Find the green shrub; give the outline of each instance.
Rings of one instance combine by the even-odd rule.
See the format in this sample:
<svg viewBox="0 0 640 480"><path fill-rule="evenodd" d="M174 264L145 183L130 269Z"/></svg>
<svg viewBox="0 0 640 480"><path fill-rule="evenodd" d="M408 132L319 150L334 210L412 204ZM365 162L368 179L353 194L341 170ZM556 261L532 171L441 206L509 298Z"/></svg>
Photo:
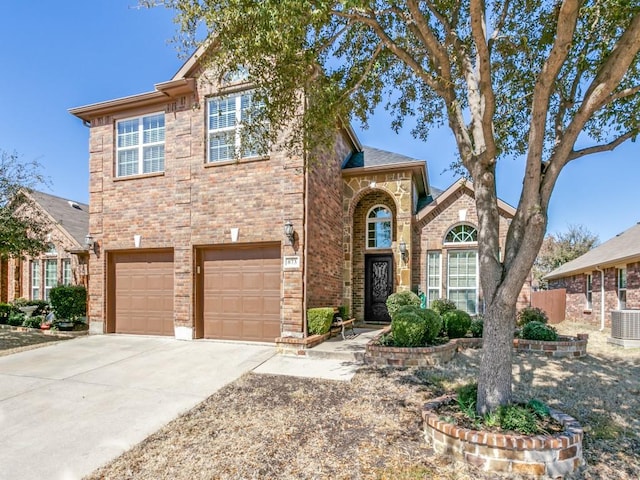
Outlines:
<svg viewBox="0 0 640 480"><path fill-rule="evenodd" d="M442 326L442 320L436 312L428 309L420 309L419 307L411 305L405 305L396 312L392 318L392 328L394 345L400 347L421 347L433 343Z"/></svg>
<svg viewBox="0 0 640 480"><path fill-rule="evenodd" d="M545 341L556 341L558 336L556 330L552 327L543 323L536 321L532 321L524 325L524 326L520 333L520 337L524 339L532 340Z"/></svg>
<svg viewBox="0 0 640 480"><path fill-rule="evenodd" d="M501 406L499 409L500 425L502 429L517 432L526 435L533 435L539 433L536 414L529 408L525 406L516 404L510 404L512 405Z"/></svg>
<svg viewBox="0 0 640 480"><path fill-rule="evenodd" d="M33 328L37 328L39 329L41 325L44 320L44 317L40 316L32 316L28 318L25 318L22 324L23 327Z"/></svg>
<svg viewBox="0 0 640 480"><path fill-rule="evenodd" d="M7 323L8 318L12 310L12 305L5 303L0 303L0 324L4 324Z"/></svg>
<svg viewBox="0 0 640 480"><path fill-rule="evenodd" d="M483 335L483 318L479 317L472 320L470 325L469 330L474 338L481 338Z"/></svg>
<svg viewBox="0 0 640 480"><path fill-rule="evenodd" d="M343 305L338 307L339 311L339 316L344 320L350 319L349 318L349 307L345 305Z"/></svg>
<svg viewBox="0 0 640 480"><path fill-rule="evenodd" d="M519 311L517 315L517 326L522 327L529 323L534 321L539 322L544 324L548 323L548 316L544 311L539 308L535 307L526 307Z"/></svg>
<svg viewBox="0 0 640 480"><path fill-rule="evenodd" d="M543 402L539 400L535 399L531 399L527 404L528 409L529 407L539 418L547 417L551 414L548 406Z"/></svg>
<svg viewBox="0 0 640 480"><path fill-rule="evenodd" d="M72 320L86 314L86 287L79 285L74 286L60 285L51 289L49 295L52 308L54 313L58 319L68 319Z"/></svg>
<svg viewBox="0 0 640 480"><path fill-rule="evenodd" d="M25 316L24 314L20 312L12 311L9 316L7 320L7 324L11 326L22 326Z"/></svg>
<svg viewBox="0 0 640 480"><path fill-rule="evenodd" d="M307 309L308 331L309 334L313 334L322 335L327 333L330 329L334 314L333 308L327 307L320 308Z"/></svg>
<svg viewBox="0 0 640 480"><path fill-rule="evenodd" d="M446 336L450 338L460 338L465 336L469 330L471 323L471 318L469 314L461 310L451 310L453 311L448 311L442 314L443 327L446 333Z"/></svg>
<svg viewBox="0 0 640 480"><path fill-rule="evenodd" d="M439 298L431 302L430 308L441 316L450 311L456 310L457 308L456 304L452 301L448 299L444 298Z"/></svg>
<svg viewBox="0 0 640 480"><path fill-rule="evenodd" d="M389 313L393 321L394 314L402 307L405 306L411 306L420 307L420 299L414 292L408 291L403 291L394 293L389 296L386 301L386 305Z"/></svg>

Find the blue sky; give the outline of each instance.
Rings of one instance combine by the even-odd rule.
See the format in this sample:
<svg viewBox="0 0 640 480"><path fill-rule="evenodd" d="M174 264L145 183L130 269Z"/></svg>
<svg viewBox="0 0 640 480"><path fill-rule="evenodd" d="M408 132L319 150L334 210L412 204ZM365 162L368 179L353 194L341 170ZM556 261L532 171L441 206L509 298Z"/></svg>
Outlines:
<svg viewBox="0 0 640 480"><path fill-rule="evenodd" d="M163 9L137 9L135 0L72 0L37 2L22 0L1 0L0 63L2 70L0 77L0 149L17 153L27 160L39 160L52 184L49 193L84 202L88 201L88 129L66 111L70 108L153 90L153 85L171 78L184 61L169 40L176 32L170 12ZM603 241L630 227L640 220L637 196L640 167L640 145L628 142L615 151L585 158L569 165L561 175L552 199L549 215L549 232L563 232L572 224L583 224ZM353 125L363 144L427 160L431 184L440 188L448 187L456 178L446 169L455 158L453 139L447 130L435 131L427 143L411 139L409 126L398 135L391 130L388 118L381 109L371 121L369 130L362 130L358 124ZM523 162L506 159L500 164L498 174L498 193L503 200L516 206L522 183Z"/></svg>

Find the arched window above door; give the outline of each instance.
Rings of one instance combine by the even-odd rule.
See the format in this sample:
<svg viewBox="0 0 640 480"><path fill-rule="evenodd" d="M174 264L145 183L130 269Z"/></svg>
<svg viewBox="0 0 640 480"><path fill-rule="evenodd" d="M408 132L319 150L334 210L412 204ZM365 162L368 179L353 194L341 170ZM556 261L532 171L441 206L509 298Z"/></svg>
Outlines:
<svg viewBox="0 0 640 480"><path fill-rule="evenodd" d="M451 228L447 233L445 237L445 243L477 243L477 229L471 225L467 224L460 224Z"/></svg>
<svg viewBox="0 0 640 480"><path fill-rule="evenodd" d="M392 242L392 214L389 208L382 205L377 205L370 210L367 216L367 248L372 249L391 248Z"/></svg>

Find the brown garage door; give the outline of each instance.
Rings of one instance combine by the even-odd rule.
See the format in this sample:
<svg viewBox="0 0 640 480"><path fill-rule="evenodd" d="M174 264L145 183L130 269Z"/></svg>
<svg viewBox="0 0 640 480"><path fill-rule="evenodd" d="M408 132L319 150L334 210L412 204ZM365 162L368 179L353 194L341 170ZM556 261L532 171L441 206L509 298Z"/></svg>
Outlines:
<svg viewBox="0 0 640 480"><path fill-rule="evenodd" d="M174 335L173 308L173 291L174 277L173 254L170 250L160 252L112 253L112 265L110 279L110 291L113 297L113 311L116 333L160 335Z"/></svg>
<svg viewBox="0 0 640 480"><path fill-rule="evenodd" d="M208 338L273 342L280 334L280 245L245 248L230 248L205 250L202 255L203 262L202 315L204 326L204 337Z"/></svg>

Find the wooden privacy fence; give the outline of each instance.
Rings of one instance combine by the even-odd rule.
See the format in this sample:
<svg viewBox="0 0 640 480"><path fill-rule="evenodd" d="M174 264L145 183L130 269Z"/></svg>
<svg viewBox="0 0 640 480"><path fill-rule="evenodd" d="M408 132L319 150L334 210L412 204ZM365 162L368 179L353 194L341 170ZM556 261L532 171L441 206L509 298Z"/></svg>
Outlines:
<svg viewBox="0 0 640 480"><path fill-rule="evenodd" d="M565 319L566 297L566 289L552 289L554 290L535 291L531 293L531 306L539 308L543 310L548 315L549 323L554 324L560 323Z"/></svg>

